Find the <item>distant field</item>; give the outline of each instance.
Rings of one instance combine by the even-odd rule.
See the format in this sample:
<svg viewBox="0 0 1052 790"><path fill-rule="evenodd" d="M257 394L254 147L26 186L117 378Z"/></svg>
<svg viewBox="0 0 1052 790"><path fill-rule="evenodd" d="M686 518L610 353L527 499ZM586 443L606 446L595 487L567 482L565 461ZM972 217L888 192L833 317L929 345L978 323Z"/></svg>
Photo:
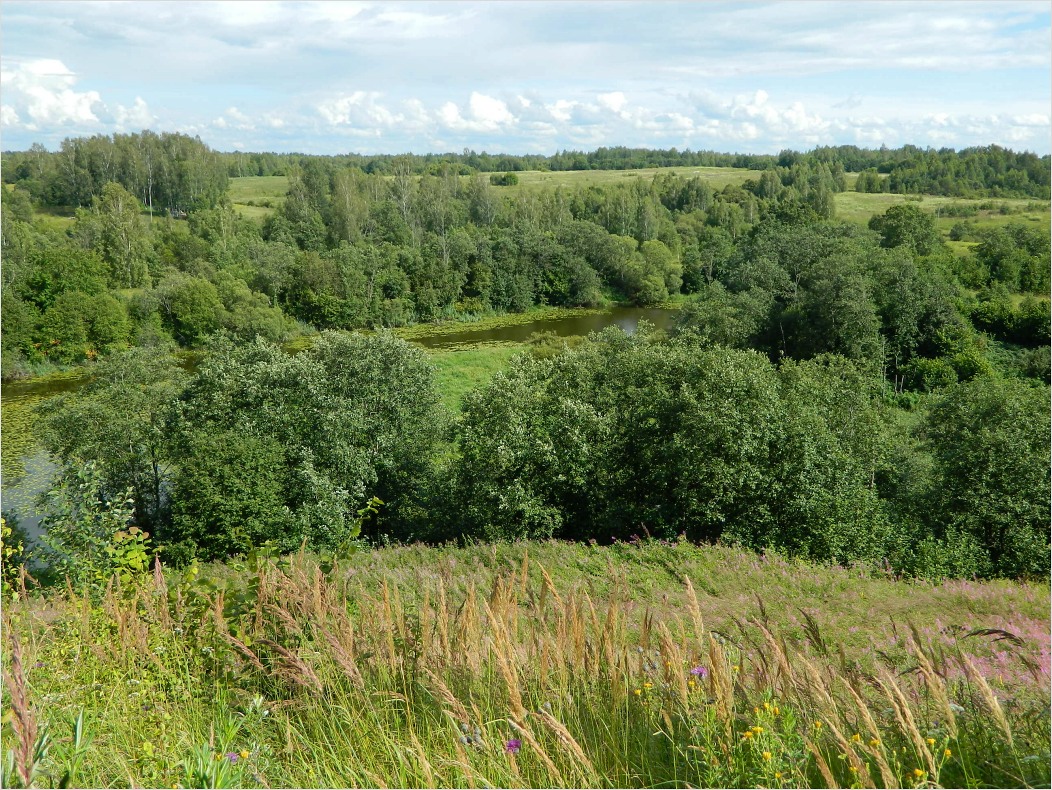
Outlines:
<svg viewBox="0 0 1052 790"><path fill-rule="evenodd" d="M759 179L761 171L736 168L706 167L670 167L620 170L560 171L556 172L526 171L518 172L519 184L515 187L500 187L499 192L510 192L542 186L555 186L582 187L622 182L631 182L639 178L650 180L656 175L671 173L687 178L698 176L707 182L715 189L721 189L729 184L740 184L750 178Z"/></svg>
<svg viewBox="0 0 1052 790"><path fill-rule="evenodd" d="M274 209L282 203L288 188L288 178L284 176L248 176L250 177L230 178L229 183L228 194L235 208L242 216L253 219L261 219L272 213ZM258 205L268 200L272 206Z"/></svg>
<svg viewBox="0 0 1052 790"><path fill-rule="evenodd" d="M956 223L966 221L974 223L978 228L998 227L1008 223L1043 223L1048 227L1050 204L1046 201L1037 201L1030 199L967 199L938 196L924 196L916 203L921 209L935 214L938 227L945 237ZM906 195L882 193L861 193L847 191L835 195L837 219L864 224L874 215L883 213L891 206L906 202ZM977 205L991 202L999 208L992 210L981 210L973 217L958 217L940 216L940 210L949 205ZM1009 213L1000 213L1001 205L1008 205Z"/></svg>
<svg viewBox="0 0 1052 790"><path fill-rule="evenodd" d="M699 176L718 190L730 184L740 184L749 179L759 179L761 171L736 168L698 167L673 167L620 170L562 171L557 172L525 171L518 172L519 182L517 186L494 188L498 194L513 195L520 192L560 186L574 188L617 183L629 183L639 178L650 179L659 174L672 173L685 177ZM922 209L936 213L938 226L945 236L956 223L967 220L982 228L996 227L1012 222L1049 224L1050 202L1027 199L966 199L937 196L925 196L917 203ZM283 201L289 180L284 176L234 178L230 179L229 195L236 210L244 216L257 219L267 216ZM848 190L835 196L838 219L863 224L876 214L882 213L892 206L906 201L906 195L882 193L857 193L852 190L858 174L848 173L846 179ZM1003 215L999 209L985 210L970 218L939 216L939 210L948 205L979 204L992 201L997 207L1007 205L1011 212ZM62 218L52 217L55 225L61 225ZM258 205L268 200L273 207Z"/></svg>

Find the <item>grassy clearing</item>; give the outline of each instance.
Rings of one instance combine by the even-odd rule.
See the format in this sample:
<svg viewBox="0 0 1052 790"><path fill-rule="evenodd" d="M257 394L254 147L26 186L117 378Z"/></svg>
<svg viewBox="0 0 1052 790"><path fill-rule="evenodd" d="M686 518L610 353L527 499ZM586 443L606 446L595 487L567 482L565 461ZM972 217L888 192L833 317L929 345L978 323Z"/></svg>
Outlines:
<svg viewBox="0 0 1052 790"><path fill-rule="evenodd" d="M208 568L198 577L161 572L109 592L94 606L70 593L44 600L30 598L6 607L5 705L14 712L4 732L15 751L14 770L47 786L72 766L72 786L452 787L1039 786L1049 783L1048 585L955 582L932 586L903 583L858 569L822 568L720 548L646 543L605 548L551 543L509 544L457 549L412 546L360 552L326 572L310 557ZM55 739L48 754L36 762L14 723L25 733L44 725ZM88 739L76 748L68 725L81 710Z"/></svg>
<svg viewBox="0 0 1052 790"><path fill-rule="evenodd" d="M431 361L435 366L435 376L436 388L445 406L452 411L458 411L464 395L470 390L487 384L495 373L505 368L512 357L524 350L524 345L511 343L505 344L487 343L449 350L431 350Z"/></svg>
<svg viewBox="0 0 1052 790"><path fill-rule="evenodd" d="M699 177L715 189L719 190L730 184L740 184L749 179L759 179L762 172L739 168L701 167L671 167L625 170L551 171L521 171L516 173L519 179L519 185L497 188L500 194L514 194L518 191L547 187L557 187L582 188L594 185L607 185L615 183L630 183L639 178L650 181L655 175L673 174L686 178Z"/></svg>
<svg viewBox="0 0 1052 790"><path fill-rule="evenodd" d="M979 228L997 227L1012 222L1049 223L1049 203L1025 199L965 199L940 196L925 196L916 204L924 210L936 214L937 225L945 236L957 222L972 221ZM846 191L835 195L836 213L837 219L865 225L873 215L884 213L891 206L906 202L906 195L883 193L861 193ZM978 205L991 202L999 208L978 211L976 216L967 218L939 216L940 209L950 205ZM1010 213L1001 213L1000 207L1006 204Z"/></svg>
<svg viewBox="0 0 1052 790"><path fill-rule="evenodd" d="M235 209L241 216L251 219L262 219L268 216L283 203L288 187L288 178L284 176L248 176L229 179L228 195Z"/></svg>
<svg viewBox="0 0 1052 790"><path fill-rule="evenodd" d="M244 203L249 200L274 199L283 199L288 189L288 178L284 176L249 176L229 179L228 193L232 201L236 203Z"/></svg>

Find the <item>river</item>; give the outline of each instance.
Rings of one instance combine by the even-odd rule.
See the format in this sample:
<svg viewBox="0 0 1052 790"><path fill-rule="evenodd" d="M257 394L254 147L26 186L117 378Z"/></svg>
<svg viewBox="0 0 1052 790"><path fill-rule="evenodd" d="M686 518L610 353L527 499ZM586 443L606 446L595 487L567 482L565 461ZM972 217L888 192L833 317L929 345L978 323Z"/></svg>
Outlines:
<svg viewBox="0 0 1052 790"><path fill-rule="evenodd" d="M3 411L3 469L0 484L0 500L3 511L14 515L31 541L40 536L40 515L35 506L36 499L46 488L56 467L52 459L39 446L34 435L35 407L45 400L80 388L88 379L86 372L80 371L65 375L3 384L0 388L0 405ZM504 342L523 343L535 333L553 333L559 336L585 335L615 325L630 335L636 331L641 321L646 321L661 329L670 328L677 310L666 308L641 308L617 306L603 311L572 312L565 316L547 317L525 323L473 329L471 324L464 324L454 331L441 331L409 341L434 350L449 350L480 343ZM195 355L184 355L191 368L196 360Z"/></svg>

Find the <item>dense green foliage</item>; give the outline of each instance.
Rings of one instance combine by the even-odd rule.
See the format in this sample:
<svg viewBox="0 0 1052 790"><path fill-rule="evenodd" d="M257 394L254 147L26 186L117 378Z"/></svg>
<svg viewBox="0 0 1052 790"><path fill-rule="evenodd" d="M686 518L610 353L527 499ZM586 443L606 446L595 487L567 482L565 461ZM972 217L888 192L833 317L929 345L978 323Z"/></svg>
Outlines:
<svg viewBox="0 0 1052 790"><path fill-rule="evenodd" d="M204 146L183 139L177 148L192 162L185 218L147 216L140 183L86 163L92 185L69 221L35 216L33 184L5 186L2 220L4 376L44 363L100 359L88 388L49 407L47 446L71 471L93 461L100 480L96 498L132 496L137 524L150 530L171 561L239 554L263 544L331 550L357 534L362 509L377 497L380 513L364 522L365 537L378 540L549 537L610 541L641 534L730 542L828 561L885 561L906 572L933 575L1042 575L1048 573L1049 236L1047 230L1011 222L975 234L974 251L958 255L944 242L936 219L914 201L893 205L864 224L836 221L834 196L846 189L846 170L869 161L836 148L779 156L757 178L716 191L703 178L672 173L574 189L518 189L509 179L460 174L455 163L396 157L370 172L337 158L288 159L287 196L260 221L243 218L216 191L226 178ZM460 414L443 409L427 357L390 335L333 332L528 310L535 305L584 308L613 300L645 306L676 299L683 307L671 333L608 331L571 348L540 341L485 387L463 394ZM145 135L84 141L87 163L152 150ZM984 148L957 157L1002 172L1011 152ZM193 374L185 373L170 355L176 347L204 349ZM278 342L323 329L306 351L289 354ZM887 152L892 177L924 152Z"/></svg>
<svg viewBox="0 0 1052 790"><path fill-rule="evenodd" d="M351 167L368 174L392 175L407 166L413 174L497 172L513 176L515 171L628 170L661 167L729 167L759 170L825 165L836 171L858 173L857 191L939 195L1049 198L1049 157L992 146L963 149L922 149L909 144L897 149L865 149L854 146L818 147L808 152L786 150L777 155L734 154L703 151L602 147L592 152L562 151L550 156L495 154L467 150L461 153L385 155L346 154L330 156L246 152L216 153L186 135L144 133L67 139L55 154L38 145L25 152L3 152L4 183L20 183L38 200L51 205L85 205L109 180L120 183L147 205L184 211L205 201L215 202L225 187L223 177L288 175L299 167L319 167L329 174ZM510 185L517 182L498 176L494 184Z"/></svg>

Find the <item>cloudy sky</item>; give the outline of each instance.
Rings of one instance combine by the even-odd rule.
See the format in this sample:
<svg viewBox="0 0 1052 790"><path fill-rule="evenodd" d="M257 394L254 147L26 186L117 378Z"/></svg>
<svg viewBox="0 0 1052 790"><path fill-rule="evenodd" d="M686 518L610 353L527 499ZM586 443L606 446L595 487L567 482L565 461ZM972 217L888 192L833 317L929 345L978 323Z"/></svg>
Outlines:
<svg viewBox="0 0 1052 790"><path fill-rule="evenodd" d="M14 151L38 142L54 149L64 137L141 130L188 132L220 150L383 153L475 150L540 153L618 145L761 153L826 144L950 146L997 144L1044 154L1050 151L1052 91L1048 2L783 2L769 3L499 2L57 2L0 2L0 147Z"/></svg>

